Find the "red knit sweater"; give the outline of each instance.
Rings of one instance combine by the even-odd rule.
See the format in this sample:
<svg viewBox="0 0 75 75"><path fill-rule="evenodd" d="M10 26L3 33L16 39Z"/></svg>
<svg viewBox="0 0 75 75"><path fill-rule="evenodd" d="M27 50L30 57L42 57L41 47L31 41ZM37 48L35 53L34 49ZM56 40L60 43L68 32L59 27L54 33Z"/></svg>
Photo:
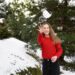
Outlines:
<svg viewBox="0 0 75 75"><path fill-rule="evenodd" d="M39 32L37 39L37 41L41 47L42 49L42 57L46 59L51 59L52 56L57 56L58 59L61 55L63 51L63 50L60 43L54 44L53 45L53 41L51 37L49 37L43 36L43 34Z"/></svg>

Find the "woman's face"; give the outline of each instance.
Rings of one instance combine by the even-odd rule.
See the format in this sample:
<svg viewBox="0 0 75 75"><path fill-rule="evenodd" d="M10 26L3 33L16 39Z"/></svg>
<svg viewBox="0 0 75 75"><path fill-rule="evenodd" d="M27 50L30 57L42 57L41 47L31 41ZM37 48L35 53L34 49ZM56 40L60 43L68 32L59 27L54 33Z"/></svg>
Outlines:
<svg viewBox="0 0 75 75"><path fill-rule="evenodd" d="M44 25L43 26L43 31L45 35L49 35L49 30L50 32L49 26L50 25L46 24Z"/></svg>

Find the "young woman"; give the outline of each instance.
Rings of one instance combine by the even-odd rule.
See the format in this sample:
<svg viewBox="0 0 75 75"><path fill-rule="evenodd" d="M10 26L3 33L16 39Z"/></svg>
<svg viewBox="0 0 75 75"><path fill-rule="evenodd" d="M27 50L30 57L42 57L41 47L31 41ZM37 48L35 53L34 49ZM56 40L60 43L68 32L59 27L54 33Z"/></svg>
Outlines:
<svg viewBox="0 0 75 75"><path fill-rule="evenodd" d="M41 47L42 49L42 55L43 59L42 66L42 71L43 75L60 75L60 71L59 58L61 55L63 51L63 50L60 43L61 43L61 39L60 41L59 37L56 36L54 31L49 23L45 22L46 23L41 23L38 30L39 32L37 39L37 41Z"/></svg>

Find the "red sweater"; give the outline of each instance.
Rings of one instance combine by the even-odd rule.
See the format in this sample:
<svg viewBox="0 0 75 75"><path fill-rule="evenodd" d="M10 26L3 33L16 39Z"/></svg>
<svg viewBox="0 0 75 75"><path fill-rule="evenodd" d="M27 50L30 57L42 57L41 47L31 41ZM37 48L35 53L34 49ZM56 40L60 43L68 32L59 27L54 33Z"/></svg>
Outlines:
<svg viewBox="0 0 75 75"><path fill-rule="evenodd" d="M53 56L57 56L58 59L61 55L63 51L63 50L60 43L54 44L53 45L53 41L51 37L49 37L43 36L43 34L39 32L37 39L37 41L41 47L42 49L42 57L46 59L49 59Z"/></svg>

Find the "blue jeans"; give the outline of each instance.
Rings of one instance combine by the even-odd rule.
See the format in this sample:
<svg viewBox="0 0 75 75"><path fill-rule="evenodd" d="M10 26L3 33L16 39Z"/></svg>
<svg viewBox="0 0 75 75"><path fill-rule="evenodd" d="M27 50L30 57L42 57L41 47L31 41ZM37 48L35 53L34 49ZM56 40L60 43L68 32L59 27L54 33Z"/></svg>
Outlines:
<svg viewBox="0 0 75 75"><path fill-rule="evenodd" d="M51 59L47 60L48 59L43 59L42 66L42 71L43 75L60 75L60 68L59 63L59 59L56 60L56 62L51 62Z"/></svg>

